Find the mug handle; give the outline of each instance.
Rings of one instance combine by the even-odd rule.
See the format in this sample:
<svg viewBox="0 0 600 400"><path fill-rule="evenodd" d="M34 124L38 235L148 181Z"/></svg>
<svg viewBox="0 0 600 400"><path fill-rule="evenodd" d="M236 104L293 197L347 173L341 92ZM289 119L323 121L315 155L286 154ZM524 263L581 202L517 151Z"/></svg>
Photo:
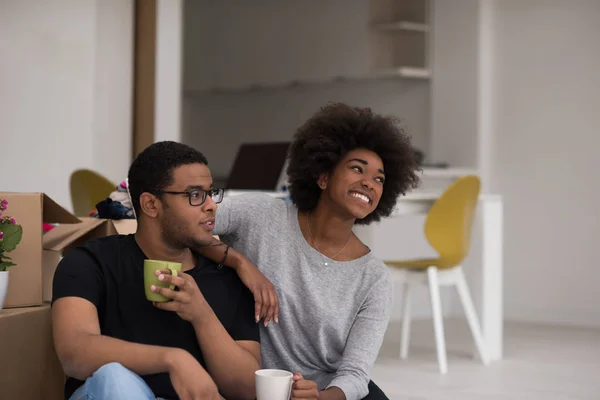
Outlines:
<svg viewBox="0 0 600 400"><path fill-rule="evenodd" d="M173 277L177 277L178 275L178 274L177 270L171 268L167 268L170 270ZM175 288L175 285L171 284L170 286L169 284L169 288L172 290L176 289Z"/></svg>

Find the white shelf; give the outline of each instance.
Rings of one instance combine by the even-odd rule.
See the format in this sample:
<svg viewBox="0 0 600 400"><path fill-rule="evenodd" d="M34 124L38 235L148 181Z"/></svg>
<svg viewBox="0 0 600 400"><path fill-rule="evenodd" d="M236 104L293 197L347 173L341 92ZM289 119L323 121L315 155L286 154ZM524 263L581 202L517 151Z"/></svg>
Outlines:
<svg viewBox="0 0 600 400"><path fill-rule="evenodd" d="M371 66L378 69L382 69L388 73L401 75L405 77L416 78L429 78L429 44L430 22L428 10L429 6L429 0L369 0L370 6L369 30L371 55ZM396 68L396 66L407 66L416 67L411 69L401 68Z"/></svg>
<svg viewBox="0 0 600 400"><path fill-rule="evenodd" d="M431 75L430 71L422 68L404 67L399 67L395 68L377 69L368 75L344 76L320 79L290 81L285 83L267 84L253 84L241 87L218 87L205 90L184 90L184 96L189 98L194 96L208 94L212 95L223 94L232 94L253 93L263 91L269 91L284 90L299 87L315 85L332 84L363 81L389 79L429 79Z"/></svg>
<svg viewBox="0 0 600 400"><path fill-rule="evenodd" d="M392 78L394 77L410 79L428 79L431 77L431 73L428 69L424 68L408 67L397 67L393 68L388 68L376 69L374 73L378 78Z"/></svg>
<svg viewBox="0 0 600 400"><path fill-rule="evenodd" d="M429 28L427 24L411 22L409 21L399 21L397 22L375 23L371 25L372 29L380 31L404 31L421 32L425 33L429 31Z"/></svg>
<svg viewBox="0 0 600 400"><path fill-rule="evenodd" d="M422 168L422 175L424 178L443 179L455 179L467 175L474 174L478 174L478 170L469 168Z"/></svg>

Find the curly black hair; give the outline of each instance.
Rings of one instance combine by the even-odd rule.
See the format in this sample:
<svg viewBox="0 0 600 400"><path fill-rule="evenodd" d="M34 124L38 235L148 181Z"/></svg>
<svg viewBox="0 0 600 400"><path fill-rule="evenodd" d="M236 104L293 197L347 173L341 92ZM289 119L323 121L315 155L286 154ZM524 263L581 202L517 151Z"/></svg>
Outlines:
<svg viewBox="0 0 600 400"><path fill-rule="evenodd" d="M138 155L129 168L128 175L129 190L131 197L132 205L138 218L140 214L140 197L142 193L147 192L159 196L161 190L173 183L173 170L180 166L185 165L198 163L208 165L208 161L202 153L187 145L172 141L163 141L152 144L145 149Z"/></svg>
<svg viewBox="0 0 600 400"><path fill-rule="evenodd" d="M332 172L338 162L350 151L359 148L370 150L377 154L383 161L386 176L382 196L376 209L364 219L356 220L356 224L368 224L390 215L394 208L399 196L405 194L409 189L418 187L420 181L417 174L418 168L409 137L404 130L398 126L396 118L375 114L368 108L352 107L342 103L333 103L323 107L296 131L288 152L288 188L292 202L302 211L311 211L317 206L321 193L317 181L320 176Z"/></svg>

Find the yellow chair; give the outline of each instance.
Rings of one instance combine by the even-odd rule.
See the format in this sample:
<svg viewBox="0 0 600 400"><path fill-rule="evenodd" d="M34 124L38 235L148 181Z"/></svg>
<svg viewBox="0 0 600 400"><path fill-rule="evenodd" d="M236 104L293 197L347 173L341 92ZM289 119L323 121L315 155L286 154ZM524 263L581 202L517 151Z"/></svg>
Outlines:
<svg viewBox="0 0 600 400"><path fill-rule="evenodd" d="M70 178L70 190L73 209L76 216L87 216L94 210L97 203L105 199L116 189L116 185L106 178L98 173L94 171L86 169L81 169L73 172Z"/></svg>
<svg viewBox="0 0 600 400"><path fill-rule="evenodd" d="M469 252L471 241L471 230L480 192L480 179L472 174L458 179L451 184L429 210L424 227L425 235L430 244L438 254L438 258L403 261L390 260L385 262L388 266L406 269L406 278L404 285L402 313L403 313L400 355L401 359L407 358L410 332L410 293L415 285L428 284L434 324L437 356L440 373L445 374L447 370L447 363L439 286L456 286L480 358L485 365L489 362L480 327L461 264Z"/></svg>

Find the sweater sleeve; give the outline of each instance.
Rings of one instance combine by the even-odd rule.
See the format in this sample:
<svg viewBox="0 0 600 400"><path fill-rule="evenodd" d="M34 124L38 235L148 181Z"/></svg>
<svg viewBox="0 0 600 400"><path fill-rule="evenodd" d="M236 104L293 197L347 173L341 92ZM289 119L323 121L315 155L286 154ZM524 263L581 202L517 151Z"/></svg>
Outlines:
<svg viewBox="0 0 600 400"><path fill-rule="evenodd" d="M235 238L239 232L240 228L259 221L268 217L269 209L275 204L282 201L267 194L241 194L227 197L218 205L213 233L218 236Z"/></svg>
<svg viewBox="0 0 600 400"><path fill-rule="evenodd" d="M372 288L368 296L359 311L350 331L343 353L341 364L328 387L338 387L344 392L347 400L359 400L367 396L371 369L378 355L389 320L393 295L393 287L390 273L386 270Z"/></svg>

